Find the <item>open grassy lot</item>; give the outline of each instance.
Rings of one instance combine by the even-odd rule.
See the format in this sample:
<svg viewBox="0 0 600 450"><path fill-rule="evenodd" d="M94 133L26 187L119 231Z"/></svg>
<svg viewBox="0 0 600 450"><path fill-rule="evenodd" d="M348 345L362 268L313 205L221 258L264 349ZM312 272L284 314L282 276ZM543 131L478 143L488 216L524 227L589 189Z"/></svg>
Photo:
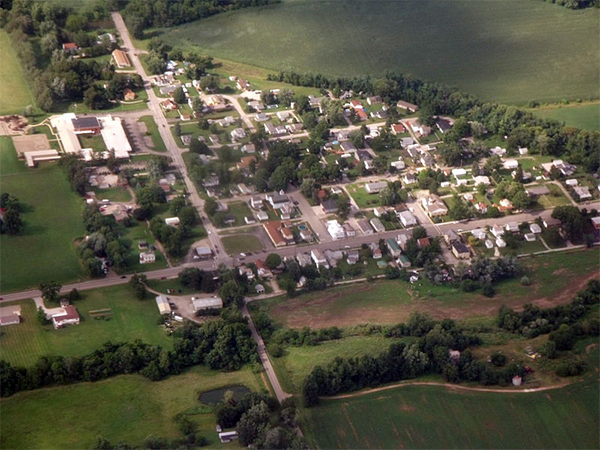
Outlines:
<svg viewBox="0 0 600 450"><path fill-rule="evenodd" d="M1 400L2 416L0 444L4 448L78 449L92 448L99 434L115 443L122 440L133 446L140 446L145 438L150 435L168 437L181 436L172 417L181 412L190 412L199 405L197 393L231 385L242 384L255 391L262 390L262 385L258 377L247 367L240 371L224 373L211 371L202 367L195 367L178 376L173 376L163 381L153 382L139 375L126 375L94 383L83 383L75 385L19 393L13 397ZM215 418L212 412L188 415L189 420L198 424L198 431L208 439L211 447L221 446L214 428Z"/></svg>
<svg viewBox="0 0 600 450"><path fill-rule="evenodd" d="M260 304L273 319L285 326L295 328L306 326L317 328L332 326L348 326L360 323L396 323L405 321L412 311L428 312L436 319L450 318L457 319L496 315L500 307L504 304L517 309L528 303L533 303L543 308L570 302L575 292L583 287L588 280L599 275L600 263L597 250L579 251L541 255L521 260L525 271L533 283L529 286L520 285L520 277L495 284L496 294L493 298L486 298L478 291L474 293L465 293L461 290L446 286L436 286L423 279L413 285L398 281L380 281L373 283L360 283L337 287L326 291L301 295L291 299L280 297L261 301Z"/></svg>
<svg viewBox="0 0 600 450"><path fill-rule="evenodd" d="M316 346L286 347L286 355L280 358L271 358L280 381L287 392L300 393L303 381L316 365L324 366L338 357L347 358L367 355L376 356L398 340L385 338L380 336L361 336L359 337L350 337L338 340L324 342Z"/></svg>
<svg viewBox="0 0 600 450"><path fill-rule="evenodd" d="M250 217L254 217L252 212L246 203L242 202L233 202L227 204L228 209L225 213L226 215L231 216L235 218L235 222L230 226L242 226L247 224L244 219L246 216ZM228 226L224 227L227 228Z"/></svg>
<svg viewBox="0 0 600 450"><path fill-rule="evenodd" d="M263 244L261 242L256 236L248 234L239 234L241 235L227 236L222 236L221 240L224 246L225 250L228 254L235 254L249 252L255 252L260 250L263 248Z"/></svg>
<svg viewBox="0 0 600 450"><path fill-rule="evenodd" d="M80 324L56 330L51 325L41 326L37 321L35 304L30 300L19 302L22 306L23 324L3 327L0 337L0 358L17 365L29 366L33 364L39 356L47 355L80 356L87 354L98 348L105 342L110 340L115 342L139 339L147 343L159 345L170 349L172 345L171 338L164 334L157 322L160 316L155 302L152 296L142 301L137 299L127 284L107 288L82 292L82 299L74 303L81 317ZM109 320L95 319L89 312L110 309L111 316Z"/></svg>
<svg viewBox="0 0 600 450"><path fill-rule="evenodd" d="M153 150L161 152L166 152L167 150L162 138L159 133L157 125L152 116L143 116L137 121L145 123L146 127L154 145Z"/></svg>
<svg viewBox="0 0 600 450"><path fill-rule="evenodd" d="M35 107L35 101L24 78L20 64L12 48L8 35L4 30L0 30L0 56L2 63L0 70L0 78L2 81L0 84L0 115L13 114L22 114L26 106L31 105Z"/></svg>
<svg viewBox="0 0 600 450"><path fill-rule="evenodd" d="M358 207L362 209L367 208L373 208L381 206L380 198L379 194L371 194L367 193L364 187L363 183L359 184L351 184L346 186L347 191L356 203Z"/></svg>
<svg viewBox="0 0 600 450"><path fill-rule="evenodd" d="M599 41L587 38L597 32L598 10L572 11L542 2L518 2L499 0L492 2L420 0L397 2L345 1L317 2L305 0L288 0L279 5L236 11L168 30L160 37L170 44L188 47L198 45L206 52L214 56L273 69L291 69L349 76L362 74L381 75L387 70L413 74L419 77L457 86L486 100L514 103L522 103L534 98L539 101L558 101L564 98L585 98L598 96Z"/></svg>
<svg viewBox="0 0 600 450"><path fill-rule="evenodd" d="M553 119L562 122L569 126L572 126L593 131L600 131L600 103L591 103L589 104L576 104L556 106L544 108L535 109L531 111L536 115L543 118Z"/></svg>
<svg viewBox="0 0 600 450"><path fill-rule="evenodd" d="M102 189L96 188L92 189L96 194L96 198L101 199L107 199L112 202L131 202L132 198L131 194L127 188L123 187L113 187L106 189Z"/></svg>
<svg viewBox="0 0 600 450"><path fill-rule="evenodd" d="M0 235L0 265L2 269L0 284L0 292L14 291L37 285L41 282L51 280L62 282L73 281L83 277L83 270L75 254L73 240L85 233L81 217L84 203L71 189L65 174L55 162L43 163L37 168L29 169L18 159L11 140L5 137L0 137L0 181L2 192L7 192L17 196L26 209L22 215L25 227L19 236Z"/></svg>
<svg viewBox="0 0 600 450"><path fill-rule="evenodd" d="M545 392L522 394L505 394L461 391L432 386L408 386L351 398L324 401L321 406L305 410L303 430L310 444L319 448L531 448L539 449L560 448L599 448L598 429L599 425L598 382L591 381Z"/></svg>

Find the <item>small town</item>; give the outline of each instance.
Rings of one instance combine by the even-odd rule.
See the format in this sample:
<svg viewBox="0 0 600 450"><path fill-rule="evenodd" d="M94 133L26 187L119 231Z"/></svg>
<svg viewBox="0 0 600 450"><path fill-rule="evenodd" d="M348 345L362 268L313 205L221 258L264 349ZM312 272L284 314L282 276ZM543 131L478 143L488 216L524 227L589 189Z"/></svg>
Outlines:
<svg viewBox="0 0 600 450"><path fill-rule="evenodd" d="M0 245L0 410L7 428L0 427L0 444L7 448L370 448L479 447L597 448L599 416L597 397L600 279L600 133L536 116L530 108L487 102L453 88L393 73L337 78L289 69L277 71L213 56L190 45L172 46L168 31L214 20L190 8L187 19L164 16L165 25L154 26L138 2L93 2L85 9L15 0L1 14L3 45L31 100L11 110L0 97ZM468 430L449 440L451 416L461 417L477 398L479 419L467 430L489 425L501 437L470 440ZM505 435L527 417L528 404L544 405L531 421L533 429L560 427L553 438L531 430ZM38 421L35 416L50 410L51 395L68 397L58 413L74 423ZM267 0L230 12L214 9L215 19L288 6ZM430 401L438 436L432 438L411 414L423 414ZM59 436L59 429L76 430L86 421L90 425L70 442ZM48 65L29 66L26 54L44 52ZM559 404L572 419L556 423L551 397ZM96 417L81 398L99 402ZM360 411L372 410L374 416L363 424ZM392 425L375 422L388 413ZM509 419L511 407L525 409Z"/></svg>

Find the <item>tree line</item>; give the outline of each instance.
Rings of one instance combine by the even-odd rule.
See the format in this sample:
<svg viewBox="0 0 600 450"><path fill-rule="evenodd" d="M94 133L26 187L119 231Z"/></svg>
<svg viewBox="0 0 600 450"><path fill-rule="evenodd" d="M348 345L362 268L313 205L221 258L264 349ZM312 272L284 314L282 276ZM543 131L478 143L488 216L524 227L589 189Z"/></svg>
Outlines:
<svg viewBox="0 0 600 450"><path fill-rule="evenodd" d="M43 356L31 367L15 367L4 360L0 360L0 396L5 397L23 390L31 390L47 386L69 384L84 381L96 381L122 374L138 373L153 381L159 380L167 376L180 373L188 367L201 364L213 370L238 370L245 364L255 360L256 356L256 348L245 320L238 311L225 310L220 318L201 325L188 323L174 333L174 350L170 351L155 345L146 344L139 340L131 342L105 343L100 349L81 357Z"/></svg>

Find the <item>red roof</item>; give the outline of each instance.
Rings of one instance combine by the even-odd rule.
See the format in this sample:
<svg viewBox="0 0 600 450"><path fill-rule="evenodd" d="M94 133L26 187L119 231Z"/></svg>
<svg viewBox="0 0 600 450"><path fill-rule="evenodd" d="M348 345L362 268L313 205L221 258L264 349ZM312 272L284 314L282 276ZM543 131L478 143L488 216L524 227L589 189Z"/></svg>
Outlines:
<svg viewBox="0 0 600 450"><path fill-rule="evenodd" d="M61 322L77 319L79 319L79 315L76 309L73 305L69 305L65 307L64 308L64 313L54 315L53 317L54 321L58 324L63 323Z"/></svg>
<svg viewBox="0 0 600 450"><path fill-rule="evenodd" d="M77 50L78 48L77 44L75 43L63 43L62 46L63 50Z"/></svg>
<svg viewBox="0 0 600 450"><path fill-rule="evenodd" d="M351 105L355 108L359 107L362 108L362 105L360 101L356 100L353 100L349 103L351 103Z"/></svg>
<svg viewBox="0 0 600 450"><path fill-rule="evenodd" d="M286 245L286 242L279 230L281 227L281 221L270 221L263 224L263 225L267 233L273 242L276 247Z"/></svg>
<svg viewBox="0 0 600 450"><path fill-rule="evenodd" d="M426 247L430 245L430 239L427 237L426 237L418 240L418 244L420 248L422 248Z"/></svg>
<svg viewBox="0 0 600 450"><path fill-rule="evenodd" d="M397 124L393 124L392 126L392 130L396 133L402 133L405 131L405 127L401 124L399 123Z"/></svg>
<svg viewBox="0 0 600 450"><path fill-rule="evenodd" d="M254 261L257 268L258 269L268 270L268 266L266 265L265 261L259 259L259 260Z"/></svg>
<svg viewBox="0 0 600 450"><path fill-rule="evenodd" d="M359 117L359 118L363 119L367 119L368 117L366 113L366 112L361 109L357 109L356 112L356 113Z"/></svg>

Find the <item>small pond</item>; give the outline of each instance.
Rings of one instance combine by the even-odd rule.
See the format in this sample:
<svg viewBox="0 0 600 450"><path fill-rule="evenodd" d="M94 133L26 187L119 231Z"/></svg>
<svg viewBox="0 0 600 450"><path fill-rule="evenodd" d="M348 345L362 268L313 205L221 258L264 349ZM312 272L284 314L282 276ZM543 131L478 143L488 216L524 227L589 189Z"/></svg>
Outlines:
<svg viewBox="0 0 600 450"><path fill-rule="evenodd" d="M240 385L236 385L218 389L209 391L201 393L198 400L202 403L210 405L214 405L222 401L226 392L228 391L232 391L234 395L234 399L239 401L243 396L251 391L246 386Z"/></svg>

